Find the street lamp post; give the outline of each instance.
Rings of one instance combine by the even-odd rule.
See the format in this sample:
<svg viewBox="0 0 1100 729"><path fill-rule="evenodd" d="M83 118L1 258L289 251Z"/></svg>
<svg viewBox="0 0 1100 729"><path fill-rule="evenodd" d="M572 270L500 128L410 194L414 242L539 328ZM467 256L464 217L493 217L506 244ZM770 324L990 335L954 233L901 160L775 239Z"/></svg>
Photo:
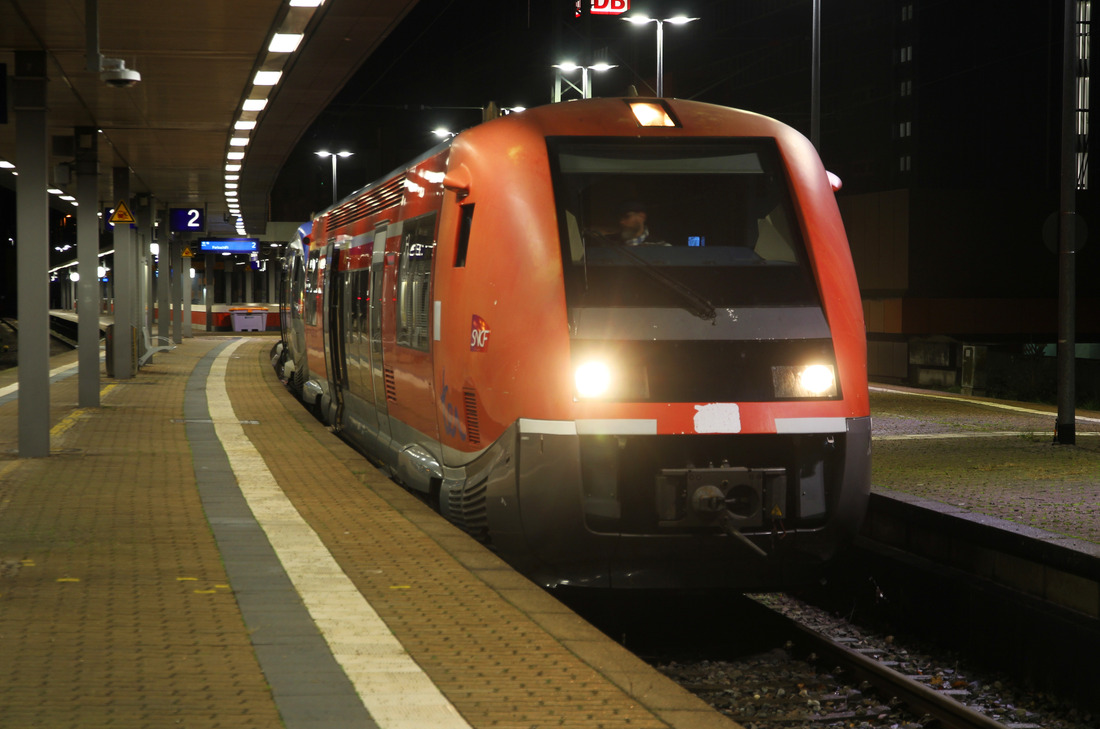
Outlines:
<svg viewBox="0 0 1100 729"><path fill-rule="evenodd" d="M589 71L603 72L611 69L617 67L616 65L601 63L586 66L582 66L572 62L563 62L552 66L561 72L570 73L576 70L580 69L582 73L582 84L580 89L566 79L565 82L575 90L580 91L583 100L591 98L591 88ZM561 101L559 92L559 98L553 100L556 102Z"/></svg>
<svg viewBox="0 0 1100 729"><path fill-rule="evenodd" d="M326 151L316 151L316 155L323 158L327 157L331 158L332 178L332 202L334 206L337 199L337 157L344 158L350 157L354 154L349 151L332 152Z"/></svg>
<svg viewBox="0 0 1100 729"><path fill-rule="evenodd" d="M663 26L665 22L675 25L682 25L699 19L680 16L663 19L655 19L644 16L630 16L622 19L636 25L643 25L652 22L657 24L657 64L656 93L657 97L663 97Z"/></svg>

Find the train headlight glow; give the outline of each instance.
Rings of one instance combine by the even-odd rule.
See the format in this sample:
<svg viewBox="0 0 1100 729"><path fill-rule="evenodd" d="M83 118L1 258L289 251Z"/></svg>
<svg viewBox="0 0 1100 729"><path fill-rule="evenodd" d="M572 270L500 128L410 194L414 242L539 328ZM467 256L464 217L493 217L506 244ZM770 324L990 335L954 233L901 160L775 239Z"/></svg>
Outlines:
<svg viewBox="0 0 1100 729"><path fill-rule="evenodd" d="M837 396L835 370L833 365L813 364L805 366L773 366L772 370L775 395L779 398L829 398Z"/></svg>
<svg viewBox="0 0 1100 729"><path fill-rule="evenodd" d="M575 383L577 395L581 398L598 398L607 395L611 389L612 381L611 369L603 362L599 361L588 361L578 366L575 371Z"/></svg>
<svg viewBox="0 0 1100 729"><path fill-rule="evenodd" d="M811 365L802 370L799 376L799 382L804 390L818 396L825 395L831 391L835 394L835 379L832 368L824 365Z"/></svg>
<svg viewBox="0 0 1100 729"><path fill-rule="evenodd" d="M630 101L628 103L635 118L640 126L647 127L675 127L679 126L673 118L666 107L661 102L640 102Z"/></svg>

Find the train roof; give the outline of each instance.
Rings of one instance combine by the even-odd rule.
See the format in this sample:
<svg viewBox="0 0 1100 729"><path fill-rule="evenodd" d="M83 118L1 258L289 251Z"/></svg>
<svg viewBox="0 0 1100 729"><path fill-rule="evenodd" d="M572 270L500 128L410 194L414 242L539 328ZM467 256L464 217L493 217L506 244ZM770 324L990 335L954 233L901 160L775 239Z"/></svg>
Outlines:
<svg viewBox="0 0 1100 729"><path fill-rule="evenodd" d="M525 126L541 136L613 136L648 137L747 136L796 138L808 144L803 134L781 122L757 113L698 101L636 97L615 97L571 101L545 105L506 115L471 127L427 150L417 157L393 169L326 208L314 214L313 220L323 216L363 193L403 174L408 170L447 150L458 141L476 138L500 126ZM634 111L637 106L661 108L668 114L668 124L645 126Z"/></svg>

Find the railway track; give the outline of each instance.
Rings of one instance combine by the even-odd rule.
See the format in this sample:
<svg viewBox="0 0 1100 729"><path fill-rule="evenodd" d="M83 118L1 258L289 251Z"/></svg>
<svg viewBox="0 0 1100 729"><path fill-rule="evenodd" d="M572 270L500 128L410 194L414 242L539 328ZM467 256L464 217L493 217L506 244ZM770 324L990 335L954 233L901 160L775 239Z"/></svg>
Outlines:
<svg viewBox="0 0 1100 729"><path fill-rule="evenodd" d="M769 599L765 597L759 604L762 610L767 611L766 619L779 621L775 629L790 636L788 643L813 656L819 665L838 667L864 685L869 684L883 697L903 703L914 716L930 717L945 729L1006 729L1006 725L960 702L958 691L938 689L928 685L934 676L919 673L919 678L898 671L879 658L888 652L875 648L851 648L854 639L836 639L784 614L768 606Z"/></svg>

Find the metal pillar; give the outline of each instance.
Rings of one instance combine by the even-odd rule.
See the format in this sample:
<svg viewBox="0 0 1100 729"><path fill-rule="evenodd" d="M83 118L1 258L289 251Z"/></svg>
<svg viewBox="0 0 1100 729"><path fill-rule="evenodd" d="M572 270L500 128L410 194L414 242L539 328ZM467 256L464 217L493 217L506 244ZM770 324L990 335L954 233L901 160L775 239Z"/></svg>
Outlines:
<svg viewBox="0 0 1100 729"><path fill-rule="evenodd" d="M274 256L267 260L267 283L265 301L267 304L277 303L277 296L276 294L278 285L277 268L277 260Z"/></svg>
<svg viewBox="0 0 1100 729"><path fill-rule="evenodd" d="M113 339L113 374L116 379L129 379L134 376L132 354L133 343L132 333L135 305L135 263L134 246L129 224L122 223L114 226L114 291L115 295ZM115 167L113 171L113 196L116 203L123 202L129 207L129 170L125 167Z"/></svg>
<svg viewBox="0 0 1100 729"><path fill-rule="evenodd" d="M153 200L146 195L135 201L136 209L134 213L137 220L136 241L136 262L138 275L137 284L138 298L136 326L142 340L147 332L151 340L153 311L152 300L152 265L151 244L153 237Z"/></svg>
<svg viewBox="0 0 1100 729"><path fill-rule="evenodd" d="M16 187L17 203L18 347L18 412L20 457L43 457L49 455L49 333L48 214L47 85L48 81L46 53L41 51L15 51L14 101L18 175Z"/></svg>
<svg viewBox="0 0 1100 729"><path fill-rule="evenodd" d="M821 0L813 0L812 9L812 19L811 106L810 140L820 154L820 119L821 97L820 80L821 56Z"/></svg>
<svg viewBox="0 0 1100 729"><path fill-rule="evenodd" d="M1059 217L1059 306L1057 356L1058 378L1057 398L1058 404L1054 443L1066 445L1075 444L1075 284L1076 227L1075 222L1077 177L1076 158L1076 18L1077 0L1065 0L1063 38L1062 115L1060 208Z"/></svg>
<svg viewBox="0 0 1100 729"><path fill-rule="evenodd" d="M168 340L170 333L170 258L169 253L170 239L160 242L157 265L157 284L156 288L158 304L158 327L157 332L162 341Z"/></svg>
<svg viewBox="0 0 1100 729"><path fill-rule="evenodd" d="M170 252L172 309L172 340L174 344L182 344L182 280L181 276L182 266L181 254L183 249L180 240L173 240L169 248Z"/></svg>
<svg viewBox="0 0 1100 729"><path fill-rule="evenodd" d="M180 279L183 296L183 338L193 338L192 323L193 282L191 265L192 257L181 257ZM190 234L188 234L182 243L190 250Z"/></svg>
<svg viewBox="0 0 1100 729"><path fill-rule="evenodd" d="M77 244L79 281L78 286L78 401L81 408L99 406L100 373L99 356L99 319L100 307L98 266L99 232L100 223L97 214L99 203L97 184L98 170L97 147L97 131L95 127L79 127L75 129L76 145L77 201Z"/></svg>
<svg viewBox="0 0 1100 729"><path fill-rule="evenodd" d="M206 331L209 332L213 331L213 318L214 280L214 258L212 253L206 253L204 261L204 284L203 284L205 312L206 316Z"/></svg>
<svg viewBox="0 0 1100 729"><path fill-rule="evenodd" d="M144 283L147 278L145 267L145 256L142 251L143 247L147 248L147 242L140 223L130 228L130 238L133 263L132 295L134 296L131 312L131 325L136 336L140 338L144 330L145 317L145 307L148 301ZM139 207L137 198L131 197L129 202L131 211L136 217L139 213Z"/></svg>

